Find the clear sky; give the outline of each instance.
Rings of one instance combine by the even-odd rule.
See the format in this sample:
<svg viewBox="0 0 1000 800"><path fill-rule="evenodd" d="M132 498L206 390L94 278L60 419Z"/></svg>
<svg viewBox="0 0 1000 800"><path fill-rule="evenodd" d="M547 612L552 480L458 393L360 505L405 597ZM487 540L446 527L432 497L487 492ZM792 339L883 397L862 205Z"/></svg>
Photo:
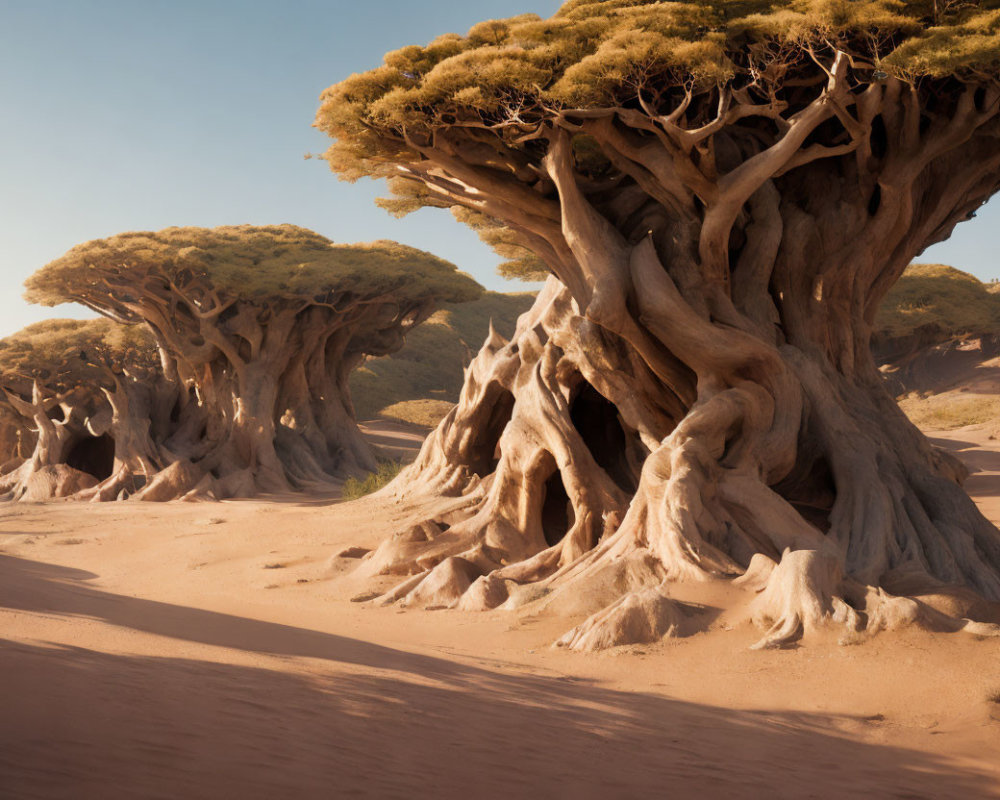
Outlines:
<svg viewBox="0 0 1000 800"><path fill-rule="evenodd" d="M432 251L454 262L490 288L512 291L520 286L495 276L496 256L446 211L424 210L399 222L372 205L381 188L373 183L340 183L320 160L304 160L304 154L322 152L328 140L310 127L321 90L346 76L378 65L384 51L427 41L448 30L463 33L476 21L527 12L551 15L559 0L213 0L0 0L0 336L47 316L75 314L70 306L51 309L27 306L20 298L22 282L27 275L79 242L124 231L187 225L295 223L342 242L390 238ZM1000 225L1000 202L994 201L949 241L930 250L920 259L951 263L986 280L1000 276L995 243Z"/></svg>

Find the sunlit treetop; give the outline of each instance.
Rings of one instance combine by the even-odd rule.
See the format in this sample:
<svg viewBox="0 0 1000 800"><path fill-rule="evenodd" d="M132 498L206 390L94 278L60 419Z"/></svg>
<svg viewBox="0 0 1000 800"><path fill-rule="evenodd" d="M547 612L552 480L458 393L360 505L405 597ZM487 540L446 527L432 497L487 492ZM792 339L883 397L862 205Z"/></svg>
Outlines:
<svg viewBox="0 0 1000 800"><path fill-rule="evenodd" d="M759 108L738 118L758 117L765 106L789 118L816 97L816 86L826 79L816 66L829 67L834 51L850 57L852 91L858 92L871 83L895 77L931 96L948 80L991 83L1000 73L1000 0L776 0L770 3L757 0L569 0L549 20L530 14L476 24L466 35L445 34L424 47L413 45L386 54L383 66L350 77L324 91L315 125L336 140L325 155L332 169L347 181L369 176L389 178L393 197L382 203L397 215L425 206L455 205L425 188L413 188L400 165L421 163L421 147L449 151L530 184L542 150L538 129L575 111L622 109L692 132L714 121L723 105ZM502 237L512 274L542 268L524 251L510 252L509 238L481 219L465 219L494 239ZM579 169L599 180L608 164L606 155L579 136L573 145Z"/></svg>
<svg viewBox="0 0 1000 800"><path fill-rule="evenodd" d="M599 108L609 104L647 103L665 105L692 87L707 93L722 84L766 94L796 84L797 66L809 64L805 53L834 46L859 58L871 74L880 71L912 80L953 75L971 78L997 75L1000 68L1000 0L904 2L900 0L780 0L771 3L748 0L570 0L549 20L531 14L476 24L465 37L448 33L424 47L414 45L386 54L382 67L352 76L323 92L317 126L342 140L328 153L332 166L348 178L371 174L381 149L378 130L422 128L476 122L531 121L562 108Z"/></svg>
<svg viewBox="0 0 1000 800"><path fill-rule="evenodd" d="M60 391L77 387L85 387L93 391L114 386L114 376L129 373L138 376L158 367L159 361L153 338L145 327L118 324L107 319L86 320L52 319L36 323L0 340L0 379L5 387L26 393L35 380L49 391Z"/></svg>
<svg viewBox="0 0 1000 800"><path fill-rule="evenodd" d="M397 301L414 301L425 297L453 301L472 299L481 291L477 283L446 261L423 251L391 241L339 245L312 231L291 225L257 227L246 225L211 228L175 227L156 232L130 232L81 244L39 270L26 281L26 300L47 306L72 301L131 320L137 317L132 307L144 297L179 295L204 308L244 301L260 305L279 303L312 303L336 305L342 301L391 295Z"/></svg>

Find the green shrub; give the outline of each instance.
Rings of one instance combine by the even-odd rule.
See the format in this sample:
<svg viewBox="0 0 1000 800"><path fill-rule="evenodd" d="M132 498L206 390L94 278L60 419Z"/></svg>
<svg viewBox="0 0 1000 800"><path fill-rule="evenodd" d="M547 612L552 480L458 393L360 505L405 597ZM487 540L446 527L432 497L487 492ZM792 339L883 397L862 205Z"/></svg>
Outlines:
<svg viewBox="0 0 1000 800"><path fill-rule="evenodd" d="M389 461L381 461L376 471L370 473L363 479L349 478L343 486L342 495L342 500L353 500L374 492L385 486L397 476L404 466L403 462Z"/></svg>

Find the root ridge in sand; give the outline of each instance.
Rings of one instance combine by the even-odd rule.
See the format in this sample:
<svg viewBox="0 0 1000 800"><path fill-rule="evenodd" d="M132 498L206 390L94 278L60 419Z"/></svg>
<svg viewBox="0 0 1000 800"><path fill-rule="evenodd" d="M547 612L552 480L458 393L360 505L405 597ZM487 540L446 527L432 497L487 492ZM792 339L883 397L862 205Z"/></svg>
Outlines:
<svg viewBox="0 0 1000 800"><path fill-rule="evenodd" d="M1000 635L1000 533L981 516L958 482L965 472L953 457L931 447L877 387L864 386L847 395L842 382L790 348L769 359L755 381L730 379L687 405L658 391L645 361L582 317L565 288L551 280L508 343L494 331L468 370L460 403L428 438L417 459L384 493L421 510L361 561L361 576L399 576L402 581L371 602L412 607L552 613L583 619L557 641L571 650L597 650L688 635L713 625L711 616L678 599L673 587L720 583L732 587L726 624L753 623L762 633L754 648L781 648L833 628L845 644L885 630L913 627L986 636Z"/></svg>

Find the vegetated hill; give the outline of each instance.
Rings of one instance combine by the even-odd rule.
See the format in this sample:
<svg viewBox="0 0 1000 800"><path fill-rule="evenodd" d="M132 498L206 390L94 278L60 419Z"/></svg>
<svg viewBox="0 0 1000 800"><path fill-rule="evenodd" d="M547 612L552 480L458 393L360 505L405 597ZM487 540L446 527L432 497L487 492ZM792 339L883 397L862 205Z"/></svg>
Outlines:
<svg viewBox="0 0 1000 800"><path fill-rule="evenodd" d="M900 340L918 335L929 341L933 339L940 341L983 332L1000 332L1000 295L996 294L1000 284L984 284L972 275L949 266L938 264L911 264L890 291L876 317L877 338L881 340Z"/></svg>
<svg viewBox="0 0 1000 800"><path fill-rule="evenodd" d="M996 284L985 284L968 273L941 264L915 264L910 266L888 295L877 315L873 348L882 372L903 409L916 424L926 428L951 429L973 424L993 423L1000 428L1000 297Z"/></svg>
<svg viewBox="0 0 1000 800"><path fill-rule="evenodd" d="M486 339L491 321L498 332L508 339L513 334L518 316L529 309L534 299L534 293L509 293L487 292L478 300L457 304L447 304L408 334L405 347L391 356L369 359L351 375L350 386L357 416L361 420L384 416L431 427L443 417L457 400L462 386L464 370Z"/></svg>

